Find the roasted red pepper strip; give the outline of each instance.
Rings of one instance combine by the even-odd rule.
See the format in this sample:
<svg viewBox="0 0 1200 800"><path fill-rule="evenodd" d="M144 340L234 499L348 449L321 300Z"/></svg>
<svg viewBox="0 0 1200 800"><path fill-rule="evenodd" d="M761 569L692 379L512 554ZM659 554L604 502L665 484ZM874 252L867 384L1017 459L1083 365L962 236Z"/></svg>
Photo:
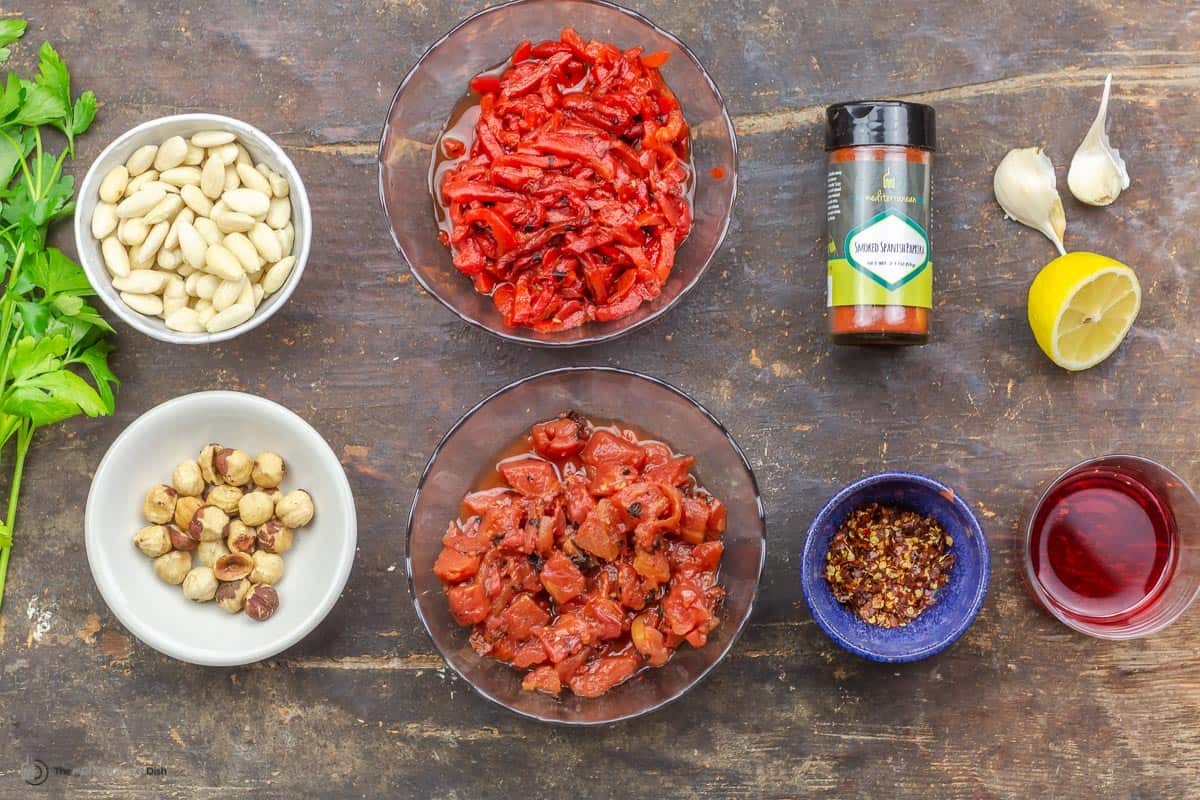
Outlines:
<svg viewBox="0 0 1200 800"><path fill-rule="evenodd" d="M567 28L557 41L518 44L504 72L479 75L470 84L479 97L472 141L463 153L445 137L439 152L450 160L437 193L450 223L445 243L452 249L455 266L473 279L476 291L489 292L507 324L549 332L623 318L660 293L673 268L675 252L691 231L689 131L678 102L657 71L669 57L665 51L648 54L581 37Z"/></svg>

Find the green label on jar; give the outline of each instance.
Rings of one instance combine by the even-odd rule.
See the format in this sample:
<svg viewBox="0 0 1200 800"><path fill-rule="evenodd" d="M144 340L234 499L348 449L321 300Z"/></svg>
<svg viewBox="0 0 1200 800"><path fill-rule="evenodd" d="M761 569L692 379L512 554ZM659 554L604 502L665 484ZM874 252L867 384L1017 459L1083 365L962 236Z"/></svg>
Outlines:
<svg viewBox="0 0 1200 800"><path fill-rule="evenodd" d="M902 156L896 159L851 161L831 164L827 181L827 218L829 237L827 248L828 302L829 306L895 305L932 308L932 253L927 231L928 223L929 166L925 164L909 162Z"/></svg>

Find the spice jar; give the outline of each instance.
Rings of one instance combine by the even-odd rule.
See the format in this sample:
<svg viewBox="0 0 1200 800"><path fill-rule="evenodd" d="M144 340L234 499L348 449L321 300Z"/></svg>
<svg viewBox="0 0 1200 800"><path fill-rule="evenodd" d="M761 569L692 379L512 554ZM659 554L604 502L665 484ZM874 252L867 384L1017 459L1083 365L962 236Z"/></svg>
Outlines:
<svg viewBox="0 0 1200 800"><path fill-rule="evenodd" d="M935 113L928 105L895 101L859 101L827 107L826 148L830 155L827 182L827 284L831 337L836 344L877 345L921 345L928 341L933 278L929 235L931 162L935 144Z"/></svg>

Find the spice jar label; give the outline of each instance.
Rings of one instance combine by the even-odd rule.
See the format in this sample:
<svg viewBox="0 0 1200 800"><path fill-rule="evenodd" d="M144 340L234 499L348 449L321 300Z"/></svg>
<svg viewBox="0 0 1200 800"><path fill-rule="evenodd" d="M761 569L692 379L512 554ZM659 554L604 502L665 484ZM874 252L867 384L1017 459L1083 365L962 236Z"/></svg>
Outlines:
<svg viewBox="0 0 1200 800"><path fill-rule="evenodd" d="M928 204L929 168L927 164L911 162L901 159L847 161L832 164L827 182L828 260L828 306L891 305L932 308L932 273L931 250L927 229L929 214Z"/></svg>

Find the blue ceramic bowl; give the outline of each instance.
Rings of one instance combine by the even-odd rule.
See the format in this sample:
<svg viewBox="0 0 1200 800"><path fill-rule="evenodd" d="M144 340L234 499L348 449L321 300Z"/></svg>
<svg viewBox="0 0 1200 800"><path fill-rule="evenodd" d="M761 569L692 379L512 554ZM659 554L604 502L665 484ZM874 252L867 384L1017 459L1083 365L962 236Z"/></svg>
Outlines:
<svg viewBox="0 0 1200 800"><path fill-rule="evenodd" d="M989 549L982 528L967 504L945 485L926 476L904 472L886 472L866 477L846 487L825 504L809 529L802 557L802 590L815 621L832 640L850 652L873 661L895 663L920 660L939 652L959 638L974 621L986 597L990 574ZM828 548L837 529L854 509L872 502L891 505L936 518L953 539L954 564L947 585L938 590L935 603L906 627L888 629L866 623L835 599L823 575Z"/></svg>

